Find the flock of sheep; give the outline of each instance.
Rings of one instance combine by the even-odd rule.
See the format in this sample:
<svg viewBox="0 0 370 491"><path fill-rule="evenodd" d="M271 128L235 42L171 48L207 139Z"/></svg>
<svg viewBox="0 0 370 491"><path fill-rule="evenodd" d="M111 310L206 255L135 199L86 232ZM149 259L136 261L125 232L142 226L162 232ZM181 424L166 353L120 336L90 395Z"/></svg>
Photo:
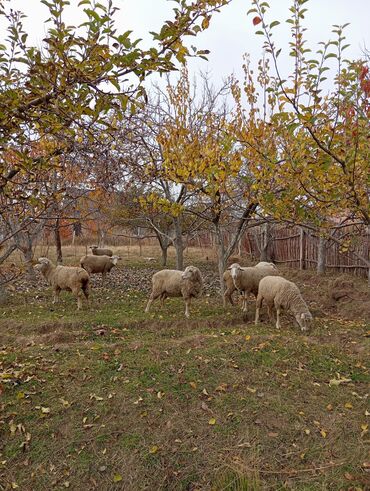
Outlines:
<svg viewBox="0 0 370 491"><path fill-rule="evenodd" d="M296 284L280 276L277 268L273 263L261 262L252 267L242 267L236 263L232 264L225 272L223 277L226 287L224 298L224 306L228 300L233 305L232 294L236 290L243 294L242 310L245 316L247 312L247 302L248 294L252 293L256 298L256 308L255 323L258 324L260 311L263 302L266 303L270 320L273 320L273 306L276 311L276 328L280 328L280 314L282 309L289 311L293 314L302 331L308 330L312 316ZM77 308L81 309L83 295L88 301L89 291L89 279L91 274L101 273L104 282L106 274L116 265L120 257L114 255L110 249L101 249L96 246L91 246L92 254L82 257L80 261L80 267L56 266L46 257L39 258L35 268L40 271L52 287L54 295L53 303L58 302L60 290L70 290L77 299ZM194 266L189 266L183 271L165 269L155 273L152 277L152 290L145 311L148 312L153 301L159 298L162 305L167 297L183 297L185 304L185 316L189 318L189 309L192 298L199 298L203 290L203 280L200 270Z"/></svg>

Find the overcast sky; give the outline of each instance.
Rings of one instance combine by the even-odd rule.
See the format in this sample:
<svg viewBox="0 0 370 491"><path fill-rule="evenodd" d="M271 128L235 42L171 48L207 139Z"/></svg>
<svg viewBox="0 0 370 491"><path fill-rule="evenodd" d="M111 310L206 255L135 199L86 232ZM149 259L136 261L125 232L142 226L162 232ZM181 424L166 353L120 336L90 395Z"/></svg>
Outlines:
<svg viewBox="0 0 370 491"><path fill-rule="evenodd" d="M250 53L252 61L256 62L262 55L262 37L254 34L256 29L252 23L252 17L246 14L251 5L251 0L233 0L230 5L222 9L220 13L214 16L208 30L196 38L189 38L189 42L200 48L210 50L209 61L198 60L190 62L191 71L195 73L200 70L209 72L216 84L233 72L240 77L243 52ZM351 46L346 53L347 58L358 58L365 46L370 49L370 0L310 0L306 5L308 9L305 22L310 47L316 49L318 41L325 41L333 37L331 30L333 24L351 23L346 29L347 39ZM171 18L171 10L174 3L166 0L116 0L115 4L121 9L117 14L117 27L123 31L132 29L137 37L143 38L143 46L149 46L151 37L147 32L159 30L164 20ZM12 8L21 10L28 16L24 23L31 42L40 45L47 28L44 22L47 17L47 8L38 0L10 0ZM275 29L275 41L283 50L281 57L284 70L288 68L283 53L288 53L289 25L284 22L289 16L289 10L292 0L269 0L271 8L269 15L270 21L279 20L283 23ZM71 0L71 6L67 8L66 22L75 25L81 21L77 0ZM4 26L0 26L0 34L4 35Z"/></svg>

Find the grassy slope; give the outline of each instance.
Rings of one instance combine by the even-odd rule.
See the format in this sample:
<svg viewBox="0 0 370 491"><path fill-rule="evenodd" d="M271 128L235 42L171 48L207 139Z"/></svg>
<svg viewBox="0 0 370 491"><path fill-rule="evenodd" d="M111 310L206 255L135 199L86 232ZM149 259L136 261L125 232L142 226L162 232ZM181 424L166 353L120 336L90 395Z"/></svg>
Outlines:
<svg viewBox="0 0 370 491"><path fill-rule="evenodd" d="M365 444L368 439L365 414L368 373L365 367L365 322L340 321L326 318L317 319L311 336L302 336L285 317L284 328L279 332L267 324L257 326L241 323L237 308L223 311L217 298L205 298L194 303L192 320L187 321L182 318L183 305L179 299L169 300L162 311L155 305L150 316L143 314L144 296L140 292L120 293L99 289L94 292L95 311L86 309L77 316L74 301L68 294L62 295L62 303L53 309L49 309L50 291L45 291L36 298L30 293L24 297L16 294L10 304L0 309L0 369L2 374L0 402L0 489L11 489L12 485L27 490L74 489L174 490L207 489L249 490L272 489L317 490L366 489Z"/></svg>

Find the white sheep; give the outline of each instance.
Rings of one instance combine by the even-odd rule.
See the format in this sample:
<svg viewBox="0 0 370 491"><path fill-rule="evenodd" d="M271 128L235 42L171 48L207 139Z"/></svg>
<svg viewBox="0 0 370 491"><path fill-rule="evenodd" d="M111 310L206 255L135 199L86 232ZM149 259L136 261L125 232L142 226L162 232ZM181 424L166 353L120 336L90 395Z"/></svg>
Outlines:
<svg viewBox="0 0 370 491"><path fill-rule="evenodd" d="M164 300L169 297L180 297L182 296L185 302L185 316L189 318L189 307L192 298L196 298L201 295L203 288L203 280L199 269L194 266L188 266L184 271L164 269L154 274L152 278L152 291L146 307L145 312L149 312L150 306L155 299L160 298L163 307Z"/></svg>
<svg viewBox="0 0 370 491"><path fill-rule="evenodd" d="M116 266L117 262L121 259L120 257L115 255L110 257L106 255L101 256L89 255L85 255L80 260L80 264L82 268L86 270L90 274L95 274L102 273L102 281L104 285L106 274L110 272L113 267Z"/></svg>
<svg viewBox="0 0 370 491"><path fill-rule="evenodd" d="M102 255L109 256L113 256L113 252L111 249L103 248L99 248L98 246L94 245L95 246L90 246L91 251L92 249L92 254L96 256L104 256Z"/></svg>
<svg viewBox="0 0 370 491"><path fill-rule="evenodd" d="M270 320L273 320L272 308L274 305L277 313L276 329L280 329L280 313L282 308L290 310L293 314L302 331L307 331L312 320L312 316L296 284L280 276L267 276L260 280L256 306L256 311L255 324L259 323L259 313L264 300L267 304L268 312Z"/></svg>
<svg viewBox="0 0 370 491"><path fill-rule="evenodd" d="M235 305L232 298L232 295L236 289L233 278L232 278L230 268L229 268L224 271L223 278L226 287L223 299L224 308L228 300L231 305ZM278 269L274 263L268 262L260 262L253 267L264 268L268 274L277 274ZM244 270L246 268L240 267Z"/></svg>
<svg viewBox="0 0 370 491"><path fill-rule="evenodd" d="M47 257L40 257L38 260L38 264L35 265L35 269L41 272L53 289L54 296L53 297L53 304L59 301L60 290L66 290L71 291L77 298L77 308L82 309L82 297L84 294L88 302L89 275L85 270L79 267L55 266Z"/></svg>

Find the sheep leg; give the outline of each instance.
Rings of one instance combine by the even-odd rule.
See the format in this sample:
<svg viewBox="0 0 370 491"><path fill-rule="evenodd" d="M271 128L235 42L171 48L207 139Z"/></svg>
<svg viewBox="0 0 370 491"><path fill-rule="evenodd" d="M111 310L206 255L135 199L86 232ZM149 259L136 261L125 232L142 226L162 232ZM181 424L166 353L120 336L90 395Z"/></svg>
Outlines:
<svg viewBox="0 0 370 491"><path fill-rule="evenodd" d="M279 329L280 329L281 326L280 321L280 313L281 311L280 306L277 306L276 309L277 317L276 328Z"/></svg>
<svg viewBox="0 0 370 491"><path fill-rule="evenodd" d="M160 296L161 308L163 309L165 301L167 297L166 293L164 293Z"/></svg>
<svg viewBox="0 0 370 491"><path fill-rule="evenodd" d="M88 304L89 300L89 290L88 285L85 285L82 287L83 293L87 301Z"/></svg>
<svg viewBox="0 0 370 491"><path fill-rule="evenodd" d="M54 294L52 303L54 304L59 302L60 298L59 297L61 289L57 287L54 290Z"/></svg>
<svg viewBox="0 0 370 491"><path fill-rule="evenodd" d="M259 317L260 309L262 305L263 301L263 297L261 296L257 296L256 305L255 321L255 325L258 325L259 321Z"/></svg>
<svg viewBox="0 0 370 491"><path fill-rule="evenodd" d="M105 286L106 272L102 272L102 287L106 287Z"/></svg>
<svg viewBox="0 0 370 491"><path fill-rule="evenodd" d="M161 295L162 294L155 294L152 292L150 296L145 309L145 313L148 313L151 305L153 301Z"/></svg>
<svg viewBox="0 0 370 491"><path fill-rule="evenodd" d="M235 290L235 286L234 288L228 287L225 292L223 298L223 305L226 309L227 300L231 305L235 305L234 304L232 297L232 294Z"/></svg>
<svg viewBox="0 0 370 491"><path fill-rule="evenodd" d="M82 294L80 291L77 295L77 310L81 310L82 308Z"/></svg>
<svg viewBox="0 0 370 491"><path fill-rule="evenodd" d="M189 299L185 299L185 315L188 319L190 316L189 309L191 301L191 298L187 298Z"/></svg>
<svg viewBox="0 0 370 491"><path fill-rule="evenodd" d="M267 306L269 319L272 323L274 320L273 308L271 304L268 304Z"/></svg>

